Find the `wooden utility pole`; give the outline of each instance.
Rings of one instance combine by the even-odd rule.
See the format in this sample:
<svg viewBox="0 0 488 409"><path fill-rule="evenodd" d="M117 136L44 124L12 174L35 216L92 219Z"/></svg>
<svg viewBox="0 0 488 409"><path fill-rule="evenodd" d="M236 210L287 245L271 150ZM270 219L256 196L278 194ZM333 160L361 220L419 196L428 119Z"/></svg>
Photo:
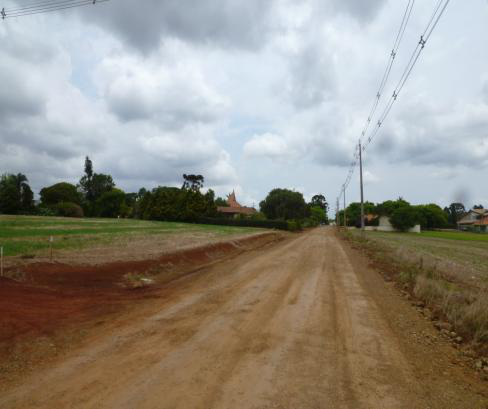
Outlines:
<svg viewBox="0 0 488 409"><path fill-rule="evenodd" d="M361 141L359 141L359 154L360 174L360 186L361 206L361 229L363 233L365 229L365 223L364 216L365 218L364 211L364 204L363 185L363 181L362 160L362 148Z"/></svg>
<svg viewBox="0 0 488 409"><path fill-rule="evenodd" d="M344 228L347 228L347 224L346 207L346 189L344 184L343 194L343 198L344 212Z"/></svg>
<svg viewBox="0 0 488 409"><path fill-rule="evenodd" d="M340 209L339 200L340 199L337 199L336 204L336 228L339 228L340 226L339 209Z"/></svg>

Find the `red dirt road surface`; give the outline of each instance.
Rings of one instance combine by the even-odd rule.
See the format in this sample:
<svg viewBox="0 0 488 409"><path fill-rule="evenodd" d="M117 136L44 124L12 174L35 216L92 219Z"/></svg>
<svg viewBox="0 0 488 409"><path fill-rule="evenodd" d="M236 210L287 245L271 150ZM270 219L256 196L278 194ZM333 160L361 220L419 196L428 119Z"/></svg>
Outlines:
<svg viewBox="0 0 488 409"><path fill-rule="evenodd" d="M451 365L457 351L448 345L427 346L414 342L410 334L433 331L404 300L400 299L363 260L340 242L329 229L317 229L265 247L244 252L162 285L152 291L152 298L120 313L109 322L92 329L83 344L13 384L6 384L0 396L0 408L131 408L150 409L177 408L304 408L450 408L483 409L488 407L487 386L465 368Z"/></svg>

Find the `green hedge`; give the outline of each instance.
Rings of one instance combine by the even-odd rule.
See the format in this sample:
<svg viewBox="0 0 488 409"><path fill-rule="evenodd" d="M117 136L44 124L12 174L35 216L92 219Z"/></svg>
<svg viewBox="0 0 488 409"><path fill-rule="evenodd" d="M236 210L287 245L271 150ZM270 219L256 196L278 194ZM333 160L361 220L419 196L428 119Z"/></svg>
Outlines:
<svg viewBox="0 0 488 409"><path fill-rule="evenodd" d="M284 221L261 220L241 219L211 218L199 218L196 222L200 224L223 225L227 226L248 227L252 227L274 229L284 230L288 230L289 226L288 222Z"/></svg>
<svg viewBox="0 0 488 409"><path fill-rule="evenodd" d="M56 212L58 216L65 217L69 217L80 218L84 217L84 213L82 208L78 205L74 203L70 202L61 202L59 203L53 207Z"/></svg>

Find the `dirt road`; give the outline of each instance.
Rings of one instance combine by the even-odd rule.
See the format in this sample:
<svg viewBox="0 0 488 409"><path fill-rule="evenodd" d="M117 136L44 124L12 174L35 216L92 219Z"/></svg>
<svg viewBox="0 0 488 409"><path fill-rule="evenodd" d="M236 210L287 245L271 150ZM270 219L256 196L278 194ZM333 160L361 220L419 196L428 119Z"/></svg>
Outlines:
<svg viewBox="0 0 488 409"><path fill-rule="evenodd" d="M465 385L459 385L460 400L454 401L440 390L432 389L416 372L416 366L391 328L381 309L362 282L348 255L331 230L317 229L278 244L222 262L167 285L156 298L127 315L105 326L82 347L48 368L34 374L0 396L0 408L186 408L485 408L488 401Z"/></svg>

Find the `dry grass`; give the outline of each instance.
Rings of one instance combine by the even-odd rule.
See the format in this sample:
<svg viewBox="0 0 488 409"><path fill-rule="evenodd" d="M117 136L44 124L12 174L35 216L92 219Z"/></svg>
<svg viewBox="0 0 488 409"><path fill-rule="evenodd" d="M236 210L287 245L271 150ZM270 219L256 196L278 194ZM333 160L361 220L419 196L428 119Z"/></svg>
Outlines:
<svg viewBox="0 0 488 409"><path fill-rule="evenodd" d="M382 234L370 233L364 238L354 232L343 232L344 237L366 251L382 270L387 270L393 278L402 283L402 287L409 290L417 298L425 302L435 317L449 321L457 334L461 335L463 340L471 342L476 349L482 353L488 352L488 268L487 264L488 243L475 243L473 248L469 248L469 243L460 241L421 237L404 234ZM466 253L473 255L472 257L464 257ZM476 258L482 255L482 261Z"/></svg>

